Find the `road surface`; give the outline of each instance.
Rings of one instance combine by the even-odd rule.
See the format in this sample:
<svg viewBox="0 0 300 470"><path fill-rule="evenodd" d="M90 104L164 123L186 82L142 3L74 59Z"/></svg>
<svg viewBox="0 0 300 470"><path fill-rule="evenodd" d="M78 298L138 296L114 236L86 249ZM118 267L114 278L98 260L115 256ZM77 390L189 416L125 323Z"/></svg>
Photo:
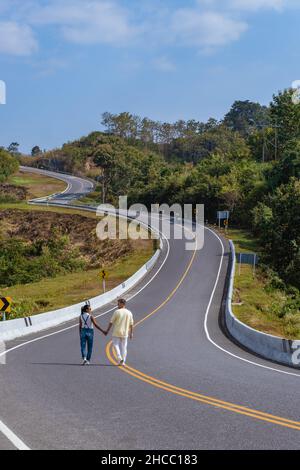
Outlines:
<svg viewBox="0 0 300 470"><path fill-rule="evenodd" d="M299 449L300 427L299 397L300 375L298 371L272 363L254 356L237 346L224 335L219 326L219 316L228 262L228 243L206 228L204 249L193 252L184 250L185 241L172 239L165 245L159 264L140 285L127 295L129 308L133 313L137 324L133 341L129 344L128 367L115 367L109 339L97 334L92 365L82 368L77 325L73 322L51 330L7 344L6 365L0 366L0 379L2 396L0 410L0 450L25 446L31 449L264 449ZM75 177L64 176L65 180L72 185L64 195L54 198L62 203L69 201L69 196L86 191ZM114 306L110 305L96 313L101 326L106 327ZM15 435L10 435L4 425Z"/></svg>
<svg viewBox="0 0 300 470"><path fill-rule="evenodd" d="M87 195L94 190L94 184L89 180L83 178L77 177L70 175L60 174L49 171L43 170L42 173L46 176L58 178L66 183L67 187L65 191L59 194L52 195L48 198L37 198L37 200L52 200L60 203L61 204L66 204L71 203L75 200L79 198ZM24 172L35 173L40 174L42 170L21 166L20 170Z"/></svg>

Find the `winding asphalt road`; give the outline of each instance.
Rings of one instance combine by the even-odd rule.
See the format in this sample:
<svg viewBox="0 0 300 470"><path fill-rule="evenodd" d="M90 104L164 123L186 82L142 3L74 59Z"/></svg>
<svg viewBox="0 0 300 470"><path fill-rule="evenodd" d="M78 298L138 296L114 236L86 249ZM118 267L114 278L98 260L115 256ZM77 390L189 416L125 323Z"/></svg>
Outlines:
<svg viewBox="0 0 300 470"><path fill-rule="evenodd" d="M202 251L185 251L185 241L172 239L165 243L159 263L143 282L126 296L137 323L134 340L129 345L128 367L116 367L109 339L97 335L92 366L81 367L77 324L71 322L58 328L7 344L6 365L0 366L1 397L0 420L14 433L11 437L8 431L0 435L0 450L26 446L31 449L249 449L299 449L300 427L299 396L300 372L255 357L230 341L220 329L219 318L229 257L227 242L207 228L205 232L205 243ZM67 176L63 176L71 186L63 195L54 196L54 201L64 204L76 195L91 191L90 183ZM96 312L100 325L107 326L114 305L110 305Z"/></svg>

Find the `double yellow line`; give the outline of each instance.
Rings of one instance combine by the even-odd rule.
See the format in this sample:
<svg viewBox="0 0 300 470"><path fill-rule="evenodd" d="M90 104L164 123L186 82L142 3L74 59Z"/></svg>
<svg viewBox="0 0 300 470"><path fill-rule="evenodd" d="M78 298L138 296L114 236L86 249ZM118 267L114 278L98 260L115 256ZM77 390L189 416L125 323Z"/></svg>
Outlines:
<svg viewBox="0 0 300 470"><path fill-rule="evenodd" d="M294 429L300 431L300 422L291 420L253 409L231 403L185 389L157 379L127 365L120 367L120 370L137 379L164 391L215 407L223 409L259 420L271 423L288 428ZM136 324L135 327L139 325L152 316L158 311L172 298L183 282L188 274L195 259L197 251L195 250L191 259L183 275L176 286L168 296L157 308L147 315ZM106 347L106 354L110 362L116 366L118 365L113 352L112 341L110 341Z"/></svg>
<svg viewBox="0 0 300 470"><path fill-rule="evenodd" d="M199 402L212 406L220 408L267 422L293 429L300 431L300 422L295 421L283 418L231 403L190 391L186 389L175 386L145 374L127 365L120 367L120 370L138 379L155 387L180 396ZM118 364L115 359L112 352L112 343L108 342L106 349L106 353L111 363L117 366Z"/></svg>

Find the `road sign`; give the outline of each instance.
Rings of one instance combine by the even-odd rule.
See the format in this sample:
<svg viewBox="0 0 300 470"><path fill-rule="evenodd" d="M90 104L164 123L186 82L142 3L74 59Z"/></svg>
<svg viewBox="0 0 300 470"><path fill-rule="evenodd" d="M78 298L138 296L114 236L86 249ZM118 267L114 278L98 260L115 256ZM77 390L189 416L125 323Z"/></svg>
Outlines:
<svg viewBox="0 0 300 470"><path fill-rule="evenodd" d="M222 221L224 220L227 222L225 223L224 221L225 230L228 226L228 221L230 214L230 212L228 211L217 211L217 217L218 221L219 229L221 228L221 219Z"/></svg>
<svg viewBox="0 0 300 470"><path fill-rule="evenodd" d="M2 297L4 298L0 298L0 312L2 312L3 316L3 321L6 321L6 313L11 313L11 307L12 299L9 297Z"/></svg>
<svg viewBox="0 0 300 470"><path fill-rule="evenodd" d="M224 220L224 219L228 220L230 215L230 212L228 211L217 211L217 219L220 220Z"/></svg>
<svg viewBox="0 0 300 470"><path fill-rule="evenodd" d="M100 278L102 279L103 289L104 294L106 291L106 280L108 276L107 272L103 269L104 270L101 270L100 274Z"/></svg>
<svg viewBox="0 0 300 470"><path fill-rule="evenodd" d="M2 297L4 298L0 298L0 311L6 313L10 313L11 311L11 307L12 299L9 297Z"/></svg>

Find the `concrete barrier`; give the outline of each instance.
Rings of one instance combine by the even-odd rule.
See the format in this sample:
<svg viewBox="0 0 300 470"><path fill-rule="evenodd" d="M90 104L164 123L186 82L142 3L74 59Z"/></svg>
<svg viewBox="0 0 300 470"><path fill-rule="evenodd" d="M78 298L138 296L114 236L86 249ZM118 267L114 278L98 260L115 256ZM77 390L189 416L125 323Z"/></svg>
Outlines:
<svg viewBox="0 0 300 470"><path fill-rule="evenodd" d="M237 319L232 310L232 302L234 285L235 269L235 248L233 242L230 240L231 260L231 264L229 286L228 295L226 300L225 317L225 324L227 329L230 334L236 341L249 350L265 358L282 364L300 368L300 365L295 364L292 357L294 353L293 344L295 342L258 331L246 325Z"/></svg>
<svg viewBox="0 0 300 470"><path fill-rule="evenodd" d="M73 320L79 317L80 311L85 302L82 302L75 305L49 312L24 318L12 320L0 323L0 341L8 341L30 334L45 330L59 325L68 321ZM97 297L90 299L91 306L93 310L98 309L122 296L136 285L153 267L160 256L161 250L157 250L150 260L136 272L136 273L123 283L109 291Z"/></svg>

